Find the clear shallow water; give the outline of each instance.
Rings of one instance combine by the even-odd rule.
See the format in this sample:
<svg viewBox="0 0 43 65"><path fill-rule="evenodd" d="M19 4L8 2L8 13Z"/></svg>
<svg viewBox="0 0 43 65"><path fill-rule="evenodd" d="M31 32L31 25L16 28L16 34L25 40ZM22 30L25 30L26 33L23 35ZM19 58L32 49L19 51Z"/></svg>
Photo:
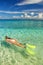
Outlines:
<svg viewBox="0 0 43 65"><path fill-rule="evenodd" d="M22 65L29 65L27 64L34 65L43 65L43 30L41 29L0 29L0 35L1 33L0 38L0 65L14 65L12 64L19 65L19 64ZM15 38L16 39L23 44L26 43L27 43L31 44L36 45L36 50L37 54L34 56L29 55L29 57L22 48L15 46L7 44L4 40L4 39L6 35L12 38Z"/></svg>
<svg viewBox="0 0 43 65"><path fill-rule="evenodd" d="M43 65L43 27L37 27L37 26L36 27L33 27L33 26L32 27L29 27L28 28L26 27L26 28L6 28L6 27L0 28L0 65ZM21 42L22 44L26 44L26 43L33 44L33 45L36 45L36 55L33 56L32 55L27 55L26 52L24 49L20 48L21 47L15 46L15 45L12 45L5 42L5 36L7 35L8 36L12 38L17 39L19 42ZM42 21L41 24L42 24ZM40 24L37 24L40 25ZM39 23L39 22L38 22ZM9 26L10 26L10 25ZM42 25L41 25L42 26ZM12 26L13 27L13 26Z"/></svg>

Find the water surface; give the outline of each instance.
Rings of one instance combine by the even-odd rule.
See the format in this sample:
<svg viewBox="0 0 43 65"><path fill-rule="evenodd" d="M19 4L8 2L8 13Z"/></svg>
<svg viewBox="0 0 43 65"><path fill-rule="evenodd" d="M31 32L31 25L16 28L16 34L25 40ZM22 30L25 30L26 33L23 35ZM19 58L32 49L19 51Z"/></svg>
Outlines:
<svg viewBox="0 0 43 65"><path fill-rule="evenodd" d="M37 21L33 20L35 21L29 20L3 20L1 21L0 22L0 65L43 65L43 21ZM25 50L23 48L13 45L9 44L6 42L5 41L5 37L6 35L12 38L17 39L20 43L24 44L28 44L26 43L31 44L36 46L36 54L32 56L33 55L28 54L30 55L27 55Z"/></svg>

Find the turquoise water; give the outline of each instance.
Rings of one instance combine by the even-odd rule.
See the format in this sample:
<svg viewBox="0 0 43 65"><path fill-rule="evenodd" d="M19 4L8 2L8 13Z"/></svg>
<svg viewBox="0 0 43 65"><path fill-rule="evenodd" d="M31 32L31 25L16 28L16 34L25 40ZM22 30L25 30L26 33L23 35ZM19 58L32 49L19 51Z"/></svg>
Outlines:
<svg viewBox="0 0 43 65"><path fill-rule="evenodd" d="M0 24L0 65L43 65L43 21L33 21L29 20L31 21L27 20L20 20L16 21L18 20L12 20L14 21L10 20L5 21L7 20L2 21L1 19ZM9 44L6 42L5 41L5 37L6 35L12 38L17 39L20 43L25 44L27 44L28 43L36 46L35 53L36 51L36 54L32 56L32 55L26 53L26 52L23 48L13 45Z"/></svg>

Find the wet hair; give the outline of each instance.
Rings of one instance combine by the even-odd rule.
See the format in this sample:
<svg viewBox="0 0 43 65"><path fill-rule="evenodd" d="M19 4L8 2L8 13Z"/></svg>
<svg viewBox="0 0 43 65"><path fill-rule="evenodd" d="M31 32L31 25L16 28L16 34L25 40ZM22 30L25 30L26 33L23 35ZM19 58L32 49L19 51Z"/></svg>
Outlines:
<svg viewBox="0 0 43 65"><path fill-rule="evenodd" d="M5 39L12 39L10 37L6 36L5 35Z"/></svg>

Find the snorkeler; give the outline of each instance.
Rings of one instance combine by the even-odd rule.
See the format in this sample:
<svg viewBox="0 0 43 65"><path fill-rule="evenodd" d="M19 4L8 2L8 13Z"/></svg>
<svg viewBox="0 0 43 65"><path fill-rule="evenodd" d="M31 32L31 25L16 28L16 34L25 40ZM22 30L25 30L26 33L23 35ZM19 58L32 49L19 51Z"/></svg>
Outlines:
<svg viewBox="0 0 43 65"><path fill-rule="evenodd" d="M23 48L25 48L25 46L17 41L17 40L10 38L6 36L5 37L6 42L14 44Z"/></svg>
<svg viewBox="0 0 43 65"><path fill-rule="evenodd" d="M10 38L6 36L5 37L5 41L9 43L14 44L20 47L25 48L25 51L29 54L34 55L36 53L33 51L36 47L36 46L28 44L22 45L24 44L19 43L17 40ZM33 49L33 50L32 51L32 49Z"/></svg>

